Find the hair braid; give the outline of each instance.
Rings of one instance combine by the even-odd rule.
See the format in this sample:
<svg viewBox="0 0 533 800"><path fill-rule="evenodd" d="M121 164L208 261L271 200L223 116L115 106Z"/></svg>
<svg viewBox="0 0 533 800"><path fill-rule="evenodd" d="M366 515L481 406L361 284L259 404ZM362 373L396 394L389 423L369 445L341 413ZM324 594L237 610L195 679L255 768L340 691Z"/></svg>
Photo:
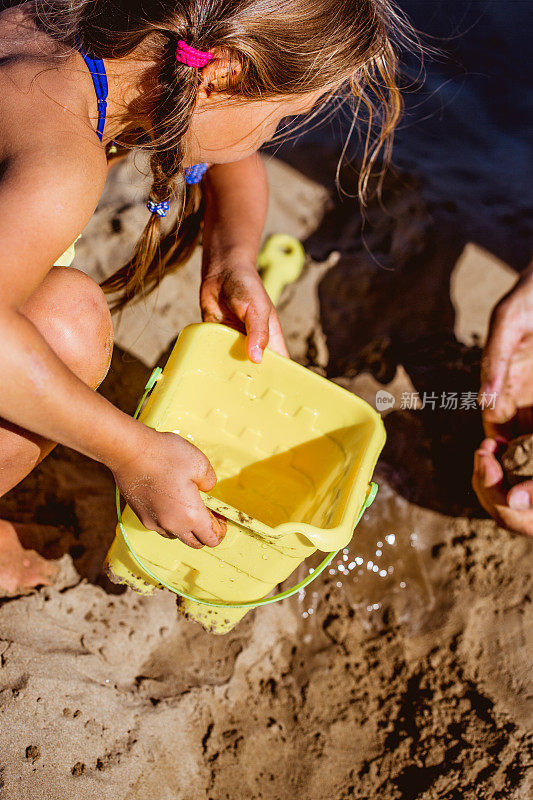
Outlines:
<svg viewBox="0 0 533 800"><path fill-rule="evenodd" d="M201 192L197 187L190 187L176 179L185 155L184 140L196 102L199 79L199 73L178 62L174 56L174 42L166 48L168 55L158 77L158 100L154 103L152 115L153 138L156 145L151 154L150 165L153 176L150 199L159 204L177 194L179 198L178 219L175 236L161 242L161 219L157 214L151 214L141 237L136 253L127 264L102 283L104 290L111 293L121 291L120 296L115 300L114 308L121 308L135 296L141 293L146 294L153 290L170 269L176 269L189 258L199 238L203 210ZM178 36L174 34L168 37L177 42Z"/></svg>

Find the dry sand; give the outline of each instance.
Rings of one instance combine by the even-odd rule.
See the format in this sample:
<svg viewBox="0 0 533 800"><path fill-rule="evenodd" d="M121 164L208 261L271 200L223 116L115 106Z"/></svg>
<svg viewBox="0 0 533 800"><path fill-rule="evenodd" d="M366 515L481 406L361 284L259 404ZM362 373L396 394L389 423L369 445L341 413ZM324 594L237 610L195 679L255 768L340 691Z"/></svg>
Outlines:
<svg viewBox="0 0 533 800"><path fill-rule="evenodd" d="M377 389L387 389L397 401L386 418L389 439L377 471L380 491L347 552L303 596L252 613L227 637L215 637L177 615L174 596L161 592L147 599L107 583L101 565L114 531L113 481L104 467L59 447L34 474L2 501L0 512L12 520L43 523L36 549L62 562L58 585L0 604L0 799L5 800L141 800L290 800L412 800L524 800L531 797L532 648L531 543L498 528L483 516L469 488L470 456L482 433L476 410L400 409L402 393L477 391L480 341L493 298L468 276L492 269L503 290L508 274L479 249L466 251L449 214L444 221L424 201L418 185L403 179L388 179L384 210L371 205L365 236L372 256L359 244L360 219L355 200L327 210L324 191L289 168L273 162L274 196L270 228L298 233L315 255L298 285L287 290L279 306L294 357L374 402ZM154 364L163 362L171 340L182 325L198 319L195 266L165 280L153 309L125 315L104 394L130 413ZM124 256L145 217L142 188L130 188L129 165L120 166L78 248L77 264L99 278ZM450 275L461 290L450 299ZM468 327L469 309L475 309L475 331Z"/></svg>

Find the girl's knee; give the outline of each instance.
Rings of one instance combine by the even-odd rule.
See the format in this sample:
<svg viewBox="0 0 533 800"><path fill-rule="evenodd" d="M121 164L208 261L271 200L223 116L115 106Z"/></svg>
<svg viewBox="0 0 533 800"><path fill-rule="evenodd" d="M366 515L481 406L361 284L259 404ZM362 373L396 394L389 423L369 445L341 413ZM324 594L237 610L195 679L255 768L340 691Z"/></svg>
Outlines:
<svg viewBox="0 0 533 800"><path fill-rule="evenodd" d="M55 352L74 373L95 389L104 379L110 364L113 342L113 325L105 296L97 283L84 273L72 267L54 267L48 274L43 282L28 300L21 311L31 320Z"/></svg>

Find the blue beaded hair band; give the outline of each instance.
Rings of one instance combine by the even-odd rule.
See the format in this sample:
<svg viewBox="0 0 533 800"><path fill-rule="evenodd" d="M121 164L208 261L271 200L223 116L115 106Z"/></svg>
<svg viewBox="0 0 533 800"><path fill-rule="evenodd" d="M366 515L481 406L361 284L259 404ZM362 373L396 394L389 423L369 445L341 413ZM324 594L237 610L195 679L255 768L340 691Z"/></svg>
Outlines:
<svg viewBox="0 0 533 800"><path fill-rule="evenodd" d="M147 203L147 207L150 212L155 213L160 217L166 217L169 209L170 205L169 201L163 201L159 203L149 200Z"/></svg>
<svg viewBox="0 0 533 800"><path fill-rule="evenodd" d="M189 185L193 185L199 183L203 178L208 168L208 163L201 163L192 166L184 170L185 182Z"/></svg>
<svg viewBox="0 0 533 800"><path fill-rule="evenodd" d="M187 185L191 185L198 184L204 176L208 168L208 163L200 163L184 169L185 181ZM146 207L152 212L161 217L166 217L169 206L169 201L164 201L159 203L149 200Z"/></svg>

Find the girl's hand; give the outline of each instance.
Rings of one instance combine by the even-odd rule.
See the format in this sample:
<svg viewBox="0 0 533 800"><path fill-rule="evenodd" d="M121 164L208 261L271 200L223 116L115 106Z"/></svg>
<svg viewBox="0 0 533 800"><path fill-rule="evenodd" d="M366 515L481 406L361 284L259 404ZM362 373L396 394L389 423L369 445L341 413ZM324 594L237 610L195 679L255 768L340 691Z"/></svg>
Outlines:
<svg viewBox="0 0 533 800"><path fill-rule="evenodd" d="M268 346L274 351L285 357L289 357L277 313L264 288L254 263L248 265L216 268L210 267L204 270L200 294L200 302L203 320L207 322L223 323L247 335L247 348L250 359L257 364L261 362L264 349Z"/></svg>
<svg viewBox="0 0 533 800"><path fill-rule="evenodd" d="M222 541L226 532L226 524L208 510L202 501L199 490L208 492L216 485L216 477L210 462L200 450L178 435L170 432L158 432L139 423L138 440L134 449L135 455L112 469L120 491L144 526L168 538L178 538L192 548L200 548L204 545L214 547Z"/></svg>

